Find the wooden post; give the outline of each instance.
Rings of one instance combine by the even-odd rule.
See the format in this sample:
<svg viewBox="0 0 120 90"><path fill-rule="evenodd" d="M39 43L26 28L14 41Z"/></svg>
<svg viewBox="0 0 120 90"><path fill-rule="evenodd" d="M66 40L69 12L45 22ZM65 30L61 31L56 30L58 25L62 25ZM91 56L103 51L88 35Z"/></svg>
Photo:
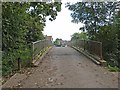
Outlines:
<svg viewBox="0 0 120 90"><path fill-rule="evenodd" d="M32 43L32 60L34 60L34 52L35 54L34 49L34 43Z"/></svg>
<svg viewBox="0 0 120 90"><path fill-rule="evenodd" d="M21 70L21 60L22 59L18 58L18 70Z"/></svg>
<svg viewBox="0 0 120 90"><path fill-rule="evenodd" d="M100 55L101 61L103 59L102 52L102 41L100 44Z"/></svg>
<svg viewBox="0 0 120 90"><path fill-rule="evenodd" d="M84 52L85 50L85 38L83 44L84 42L83 46L84 44Z"/></svg>

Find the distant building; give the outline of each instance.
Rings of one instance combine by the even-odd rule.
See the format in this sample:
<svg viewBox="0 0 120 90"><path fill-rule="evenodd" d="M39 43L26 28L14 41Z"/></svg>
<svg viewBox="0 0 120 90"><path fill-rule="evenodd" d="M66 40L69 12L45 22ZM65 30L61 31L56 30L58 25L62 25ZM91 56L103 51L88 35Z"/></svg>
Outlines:
<svg viewBox="0 0 120 90"><path fill-rule="evenodd" d="M47 36L46 34L46 40L48 40L53 41L53 40L52 36Z"/></svg>

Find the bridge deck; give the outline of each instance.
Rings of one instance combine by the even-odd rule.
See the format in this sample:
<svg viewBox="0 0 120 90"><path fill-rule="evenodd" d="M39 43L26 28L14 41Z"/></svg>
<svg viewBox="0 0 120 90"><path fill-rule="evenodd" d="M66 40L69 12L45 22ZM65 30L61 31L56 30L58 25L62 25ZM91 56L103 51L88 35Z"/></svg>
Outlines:
<svg viewBox="0 0 120 90"><path fill-rule="evenodd" d="M42 63L39 64L39 66L34 68L29 71L29 74L25 74L27 77L24 78L26 79L22 79L19 84L18 87L31 88L45 87L52 88L117 88L118 86L118 78L117 73L114 73L110 72L106 69L105 68L95 64L90 60L86 57L75 50L69 47L53 47L49 53L45 58ZM5 87L10 86L9 83L4 86ZM14 80L10 80L12 84ZM16 78L18 78L17 76Z"/></svg>

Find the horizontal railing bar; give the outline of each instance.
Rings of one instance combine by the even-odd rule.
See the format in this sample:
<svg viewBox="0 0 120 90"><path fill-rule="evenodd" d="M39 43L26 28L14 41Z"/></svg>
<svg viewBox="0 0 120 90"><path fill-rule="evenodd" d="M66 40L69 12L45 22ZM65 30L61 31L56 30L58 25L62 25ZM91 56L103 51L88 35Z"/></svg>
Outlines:
<svg viewBox="0 0 120 90"><path fill-rule="evenodd" d="M90 40L84 40L76 39L78 40L74 40L70 42L72 46L74 46L79 49L83 49L83 50L88 52L93 55L95 55L99 57L100 59L104 58L102 56L102 42Z"/></svg>
<svg viewBox="0 0 120 90"><path fill-rule="evenodd" d="M31 42L34 44L45 40L44 38L43 40L39 40L34 42Z"/></svg>
<svg viewBox="0 0 120 90"><path fill-rule="evenodd" d="M38 55L48 47L52 45L52 41L45 39L44 40L40 40L33 42L32 41L32 45L33 55L32 54L33 60L34 60L37 55Z"/></svg>

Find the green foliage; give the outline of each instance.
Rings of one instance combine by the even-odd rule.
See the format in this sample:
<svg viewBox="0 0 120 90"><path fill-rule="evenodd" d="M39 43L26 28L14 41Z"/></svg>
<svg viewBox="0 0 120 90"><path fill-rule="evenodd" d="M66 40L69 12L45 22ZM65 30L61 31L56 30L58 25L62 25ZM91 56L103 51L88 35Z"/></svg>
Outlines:
<svg viewBox="0 0 120 90"><path fill-rule="evenodd" d="M119 65L120 67L120 11L118 7L119 7L119 2L78 2L76 3L71 5L70 3L67 3L66 7L68 7L68 9L72 11L71 16L73 18L72 22L74 23L78 23L80 22L86 25L83 26L85 27L80 28L80 30L85 31L86 31L90 40L94 40L101 41L103 46L103 54L104 58L108 63L110 65L113 67L116 66L120 68Z"/></svg>
<svg viewBox="0 0 120 90"><path fill-rule="evenodd" d="M101 26L107 25L109 20L111 19L112 15L115 11L115 10L117 3L118 2L77 2L77 3L70 5L70 3L68 3L66 7L68 7L69 10L74 11L71 13L71 17L73 18L72 22L77 23L81 22L81 23L85 24L84 28L82 30L87 32L90 39L91 39L95 40L96 34L99 29L100 25Z"/></svg>
<svg viewBox="0 0 120 90"><path fill-rule="evenodd" d="M2 62L2 67L3 75L6 75L17 68L17 61L19 57L22 61L21 62L23 67L28 65L31 63L32 57L32 52L33 54L32 47L32 42L43 39L45 38L42 32L44 29L45 24L47 15L48 16L51 16L51 20L55 20L56 16L57 16L57 12L61 10L61 3L52 3L38 2L40 3L34 2L30 2L32 3L26 2L22 3L18 2L3 2L2 5L2 49L3 53Z"/></svg>
<svg viewBox="0 0 120 90"><path fill-rule="evenodd" d="M96 37L97 39L98 40L102 42L103 43L102 47L103 45L103 56L105 60L109 62L110 65L115 66L117 65L118 67L118 62L116 54L117 50L117 31L112 28L112 25L108 26L104 26L100 28L99 32L98 32Z"/></svg>
<svg viewBox="0 0 120 90"><path fill-rule="evenodd" d="M62 44L61 40L62 41L63 40L58 38L54 41L54 45L59 46L63 45Z"/></svg>
<svg viewBox="0 0 120 90"><path fill-rule="evenodd" d="M71 40L78 40L76 39L87 40L88 39L87 34L88 33L82 32L80 33L75 33L70 37L72 37Z"/></svg>
<svg viewBox="0 0 120 90"><path fill-rule="evenodd" d="M120 69L119 68L115 66L113 67L109 65L108 66L109 71L114 72L120 71Z"/></svg>

